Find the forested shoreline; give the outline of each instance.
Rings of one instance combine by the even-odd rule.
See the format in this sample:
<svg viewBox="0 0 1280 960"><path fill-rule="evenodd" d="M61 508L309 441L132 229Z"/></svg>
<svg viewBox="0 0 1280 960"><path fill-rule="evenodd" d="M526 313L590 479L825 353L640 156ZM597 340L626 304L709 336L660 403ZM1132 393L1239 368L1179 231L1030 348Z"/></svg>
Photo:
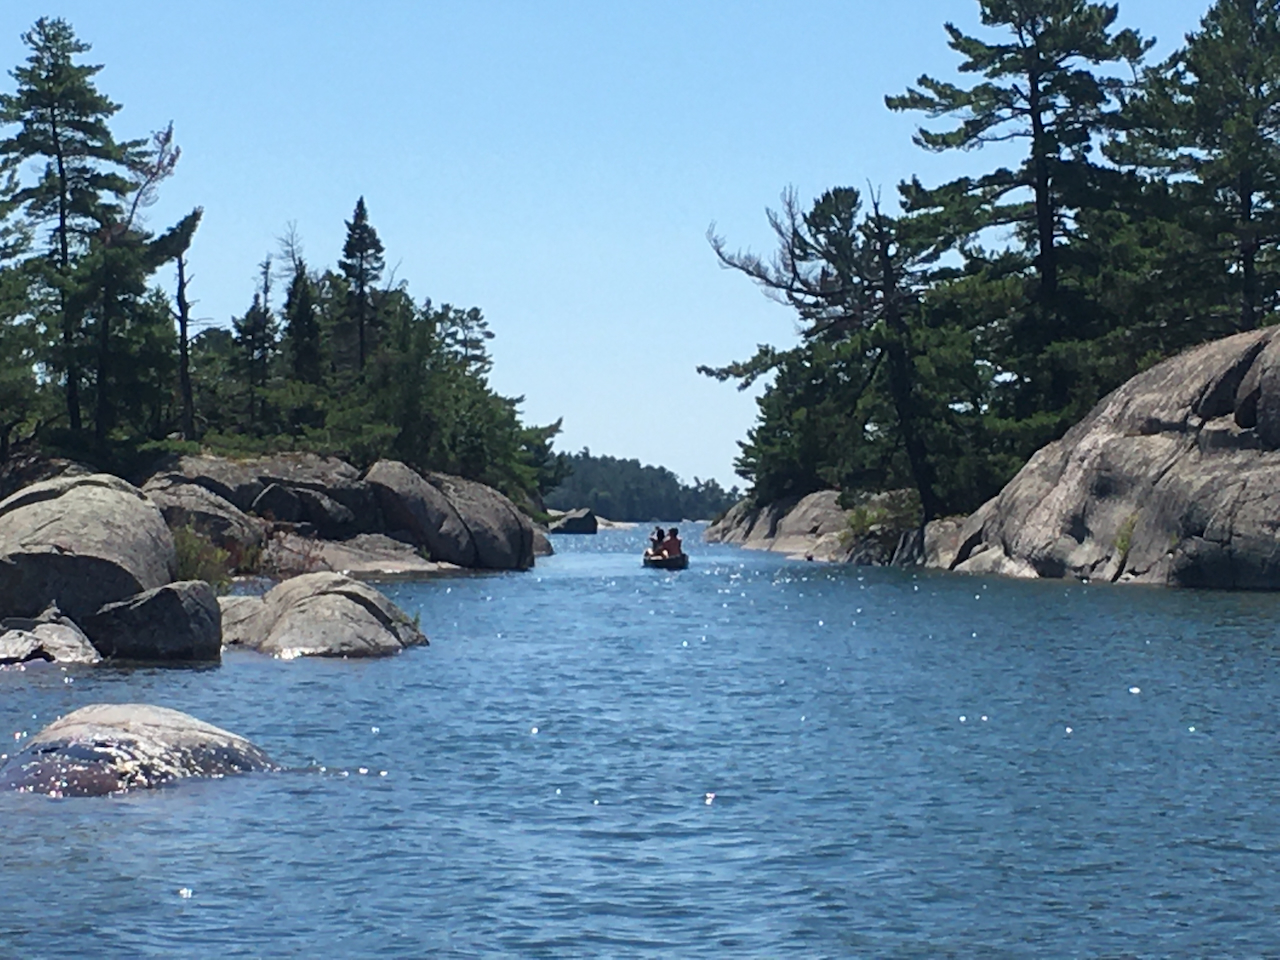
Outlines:
<svg viewBox="0 0 1280 960"><path fill-rule="evenodd" d="M724 266L740 271L797 313L802 341L790 350L765 345L748 361L698 369L744 387L771 376L736 467L759 504L827 488L857 491L909 488L918 491L923 519L971 511L1001 489L1033 452L1075 424L1100 398L1140 371L1194 344L1275 322L1280 283L1276 247L1280 237L1280 5L1273 0L1217 0L1181 48L1161 62L1147 62L1153 42L1134 30L1117 28L1118 6L1077 0L980 0L981 37L945 25L947 41L969 83L953 84L924 75L906 93L885 97L888 109L924 114L915 142L930 151L966 151L1001 142L1018 146L1020 163L933 186L905 176L894 198L849 187L831 188L806 207L793 189L767 214L779 246L772 256L733 251L712 227L708 238Z"/></svg>
<svg viewBox="0 0 1280 960"><path fill-rule="evenodd" d="M525 425L519 417L520 397L504 397L489 386L491 332L481 310L416 299L387 270L385 252L362 197L356 201L336 266L315 267L292 227L261 261L256 289L245 291L245 312L230 323L194 332L189 249L204 211L196 209L175 224L152 229L144 215L180 162L172 123L147 139L119 140L110 123L120 108L94 85L100 66L81 62L90 48L64 19L44 18L23 36L30 57L12 72L15 90L0 95L0 362L0 463L16 448L37 447L126 474L161 454L206 451L232 456L296 450L338 455L362 466L384 457L485 482L536 512L541 496L565 477L565 458L551 449L561 424Z"/></svg>
<svg viewBox="0 0 1280 960"><path fill-rule="evenodd" d="M588 507L600 516L613 520L626 521L713 519L726 512L741 496L736 486L726 492L715 479L702 480L696 477L692 484L685 484L672 472L664 467L641 464L639 460L592 454L588 448L567 457L565 479L546 496L546 507L563 510Z"/></svg>

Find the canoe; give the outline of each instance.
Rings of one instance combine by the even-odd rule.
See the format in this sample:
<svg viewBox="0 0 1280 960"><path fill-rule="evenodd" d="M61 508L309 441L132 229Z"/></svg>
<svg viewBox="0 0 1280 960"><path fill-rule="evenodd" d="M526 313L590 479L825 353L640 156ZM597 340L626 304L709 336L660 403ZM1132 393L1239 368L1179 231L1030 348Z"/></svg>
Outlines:
<svg viewBox="0 0 1280 960"><path fill-rule="evenodd" d="M687 554L682 553L673 557L663 557L643 556L643 564L646 567L671 570L682 570L687 568L689 564L689 558Z"/></svg>

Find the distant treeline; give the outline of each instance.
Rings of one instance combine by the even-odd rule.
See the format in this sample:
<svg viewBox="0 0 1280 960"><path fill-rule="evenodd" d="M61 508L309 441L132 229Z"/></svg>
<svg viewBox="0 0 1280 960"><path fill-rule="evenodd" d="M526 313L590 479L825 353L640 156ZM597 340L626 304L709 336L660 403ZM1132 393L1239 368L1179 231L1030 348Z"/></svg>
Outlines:
<svg viewBox="0 0 1280 960"><path fill-rule="evenodd" d="M980 0L981 37L944 26L963 81L955 84L925 75L903 95L886 97L887 108L926 116L915 142L929 151L968 151L995 143L1016 145L1018 162L933 186L907 176L892 197L838 186L807 205L791 190L768 216L779 245L772 257L733 251L712 231L711 243L724 264L742 272L797 312L803 339L793 350L764 347L749 361L700 370L745 385L771 377L737 466L755 500L768 501L820 489L918 489L925 518L973 509L997 491L1038 447L1060 436L1112 388L1160 360L1197 343L1276 322L1280 290L1280 1L1217 0L1182 47L1159 64L1146 60L1152 43L1133 30L1116 30L1117 6L1076 0Z"/></svg>
<svg viewBox="0 0 1280 960"><path fill-rule="evenodd" d="M625 460L607 456L594 456L585 447L581 452L566 458L567 478L544 498L548 508L562 510L589 507L599 515L612 520L641 522L653 520L712 519L726 510L741 497L737 488L726 491L714 480L694 480L693 485L685 485L668 468L645 466L635 459Z"/></svg>
<svg viewBox="0 0 1280 960"><path fill-rule="evenodd" d="M170 126L146 140L118 140L109 125L119 108L93 82L101 67L79 62L88 48L61 19L42 19L23 37L31 55L12 72L14 91L0 96L0 462L14 445L37 444L121 472L159 451L207 449L232 454L296 448L338 454L362 465L383 456L483 481L530 505L563 478L564 462L550 448L560 423L526 427L517 414L521 398L500 396L488 385L490 332L481 311L416 299L386 275L384 250L362 198L356 203L336 265L318 268L305 258L301 241L291 229L260 265L255 290L245 292L246 311L227 326L195 331L190 246L203 214L198 208L172 226L152 231L140 216L177 165L180 153Z"/></svg>

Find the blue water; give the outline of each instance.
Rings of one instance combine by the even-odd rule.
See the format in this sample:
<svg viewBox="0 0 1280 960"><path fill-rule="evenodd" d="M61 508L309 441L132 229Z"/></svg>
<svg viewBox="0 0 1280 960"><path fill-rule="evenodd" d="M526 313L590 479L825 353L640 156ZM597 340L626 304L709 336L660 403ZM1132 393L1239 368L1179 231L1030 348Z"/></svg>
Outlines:
<svg viewBox="0 0 1280 960"><path fill-rule="evenodd" d="M288 766L326 768L201 782L121 798L65 800L0 796L0 956L962 956L1251 956L1280 954L1280 771L1277 724L1280 597L987 579L808 564L728 547L699 547L688 572L642 570L642 530L555 540L560 553L530 573L463 577L386 588L408 612L419 612L433 645L383 662L279 661L233 652L218 669L47 669L0 673L0 735L9 740L87 702L143 701L181 709L247 736Z"/></svg>

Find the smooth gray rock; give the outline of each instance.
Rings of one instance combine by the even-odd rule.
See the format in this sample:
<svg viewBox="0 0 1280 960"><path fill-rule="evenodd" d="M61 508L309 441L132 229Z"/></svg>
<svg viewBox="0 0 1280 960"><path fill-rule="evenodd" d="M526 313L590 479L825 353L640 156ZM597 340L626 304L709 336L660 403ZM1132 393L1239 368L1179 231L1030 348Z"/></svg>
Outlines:
<svg viewBox="0 0 1280 960"><path fill-rule="evenodd" d="M902 535L891 562L896 566L922 566L935 569L949 569L954 562L960 546L960 532L967 518L961 517L949 517L931 521L924 526L912 529Z"/></svg>
<svg viewBox="0 0 1280 960"><path fill-rule="evenodd" d="M534 537L532 522L510 500L494 489L479 483L444 474L430 473L425 476L429 483L445 494L474 541L476 554L474 566L486 569L511 570L527 570L534 565L533 541Z"/></svg>
<svg viewBox="0 0 1280 960"><path fill-rule="evenodd" d="M346 540L336 541L302 537L289 532L278 532L263 555L263 567L282 579L304 573L332 571L359 579L420 578L460 569L455 565L425 559L410 543L380 534L359 534Z"/></svg>
<svg viewBox="0 0 1280 960"><path fill-rule="evenodd" d="M102 658L87 637L72 620L61 615L56 605L52 605L35 618L7 618L0 621L0 664L22 663L37 660L61 663L98 663Z"/></svg>
<svg viewBox="0 0 1280 960"><path fill-rule="evenodd" d="M65 459L48 457L37 453L22 455L11 454L9 459L0 464L0 501L22 489L36 483L60 477L83 476L98 472L93 468L78 462Z"/></svg>
<svg viewBox="0 0 1280 960"><path fill-rule="evenodd" d="M221 614L217 599L210 585L202 581L180 581L147 591L126 600L105 605L94 614L82 618L81 625L94 646L104 657L133 660L187 661L215 661L219 659L221 648Z"/></svg>
<svg viewBox="0 0 1280 960"><path fill-rule="evenodd" d="M158 507L138 489L114 476L94 474L81 476L65 476L28 486L0 503L0 616L35 616L52 602L75 621L104 605L172 581L177 569L173 539Z"/></svg>
<svg viewBox="0 0 1280 960"><path fill-rule="evenodd" d="M278 483L269 483L253 501L251 508L254 513L265 519L287 523L296 523L303 519L303 508L300 500L294 491Z"/></svg>
<svg viewBox="0 0 1280 960"><path fill-rule="evenodd" d="M287 453L246 463L263 484L277 483L294 491L301 499L304 491L312 491L340 504L350 512L350 519L343 515L341 536L384 532L384 525L375 491L360 478L360 472L353 466L339 459L308 453ZM340 515L325 507L326 522ZM308 520L320 526L320 521L304 516ZM308 506L304 499L304 515Z"/></svg>
<svg viewBox="0 0 1280 960"><path fill-rule="evenodd" d="M973 514L964 525L954 570L1031 577L1069 577L1201 587L1256 589L1280 589L1280 539L1276 535L1280 504L1280 329L1273 327L1222 339L1185 352L1137 376L1109 395L1061 439L1042 448L998 495Z"/></svg>
<svg viewBox="0 0 1280 960"><path fill-rule="evenodd" d="M224 646L242 646L253 649L265 637L267 630L260 626L260 619L266 615L266 603L260 596L220 596L217 601L220 609L221 619L222 642Z"/></svg>
<svg viewBox="0 0 1280 960"><path fill-rule="evenodd" d="M590 508L580 508L565 513L553 521L549 527L549 533L566 534L586 534L593 535L597 533L598 525L596 516Z"/></svg>
<svg viewBox="0 0 1280 960"><path fill-rule="evenodd" d="M175 710L143 704L98 704L82 707L54 722L33 737L0 768L0 788L61 796L99 796L162 786L189 777L220 777L233 774L278 769L266 754L248 740Z"/></svg>
<svg viewBox="0 0 1280 960"><path fill-rule="evenodd" d="M533 551L535 557L542 557L554 555L555 551L548 535L548 531L535 523L533 528L534 534Z"/></svg>
<svg viewBox="0 0 1280 960"><path fill-rule="evenodd" d="M827 562L845 562L862 565L886 565L892 562L905 535L918 524L918 508L909 491L898 490L860 496L854 508L846 509L840 505L840 492L835 490L816 491L799 499L789 498L757 508L745 500L734 505L721 519L709 526L704 535L707 541L735 544L751 549L771 550L794 557Z"/></svg>
<svg viewBox="0 0 1280 960"><path fill-rule="evenodd" d="M286 580L268 592L262 600L251 603L239 598L223 607L229 618L223 637L224 642L253 649L285 660L301 656L364 657L393 655L410 646L428 643L426 638L410 618L376 589L337 573L312 573Z"/></svg>
<svg viewBox="0 0 1280 960"><path fill-rule="evenodd" d="M264 485L250 465L254 461L238 461L212 456L181 456L165 462L156 474L177 474L207 489L233 504L242 511L249 511L256 497L262 492Z"/></svg>
<svg viewBox="0 0 1280 960"><path fill-rule="evenodd" d="M142 490L160 509L170 530L189 526L232 555L232 564L238 566L245 556L264 544L268 526L261 520L248 515L233 504L204 486L190 481L180 474L158 474L149 479Z"/></svg>
<svg viewBox="0 0 1280 960"><path fill-rule="evenodd" d="M476 546L471 534L446 495L405 464L398 461L382 460L374 464L365 475L365 481L375 492L387 525L390 529L407 531L417 544L426 548L431 559L467 567L476 565Z"/></svg>
<svg viewBox="0 0 1280 960"><path fill-rule="evenodd" d="M338 540L346 539L357 534L359 530L354 513L344 505L323 492L304 488L297 488L293 492L302 506L303 519L314 526L318 535L323 539Z"/></svg>

